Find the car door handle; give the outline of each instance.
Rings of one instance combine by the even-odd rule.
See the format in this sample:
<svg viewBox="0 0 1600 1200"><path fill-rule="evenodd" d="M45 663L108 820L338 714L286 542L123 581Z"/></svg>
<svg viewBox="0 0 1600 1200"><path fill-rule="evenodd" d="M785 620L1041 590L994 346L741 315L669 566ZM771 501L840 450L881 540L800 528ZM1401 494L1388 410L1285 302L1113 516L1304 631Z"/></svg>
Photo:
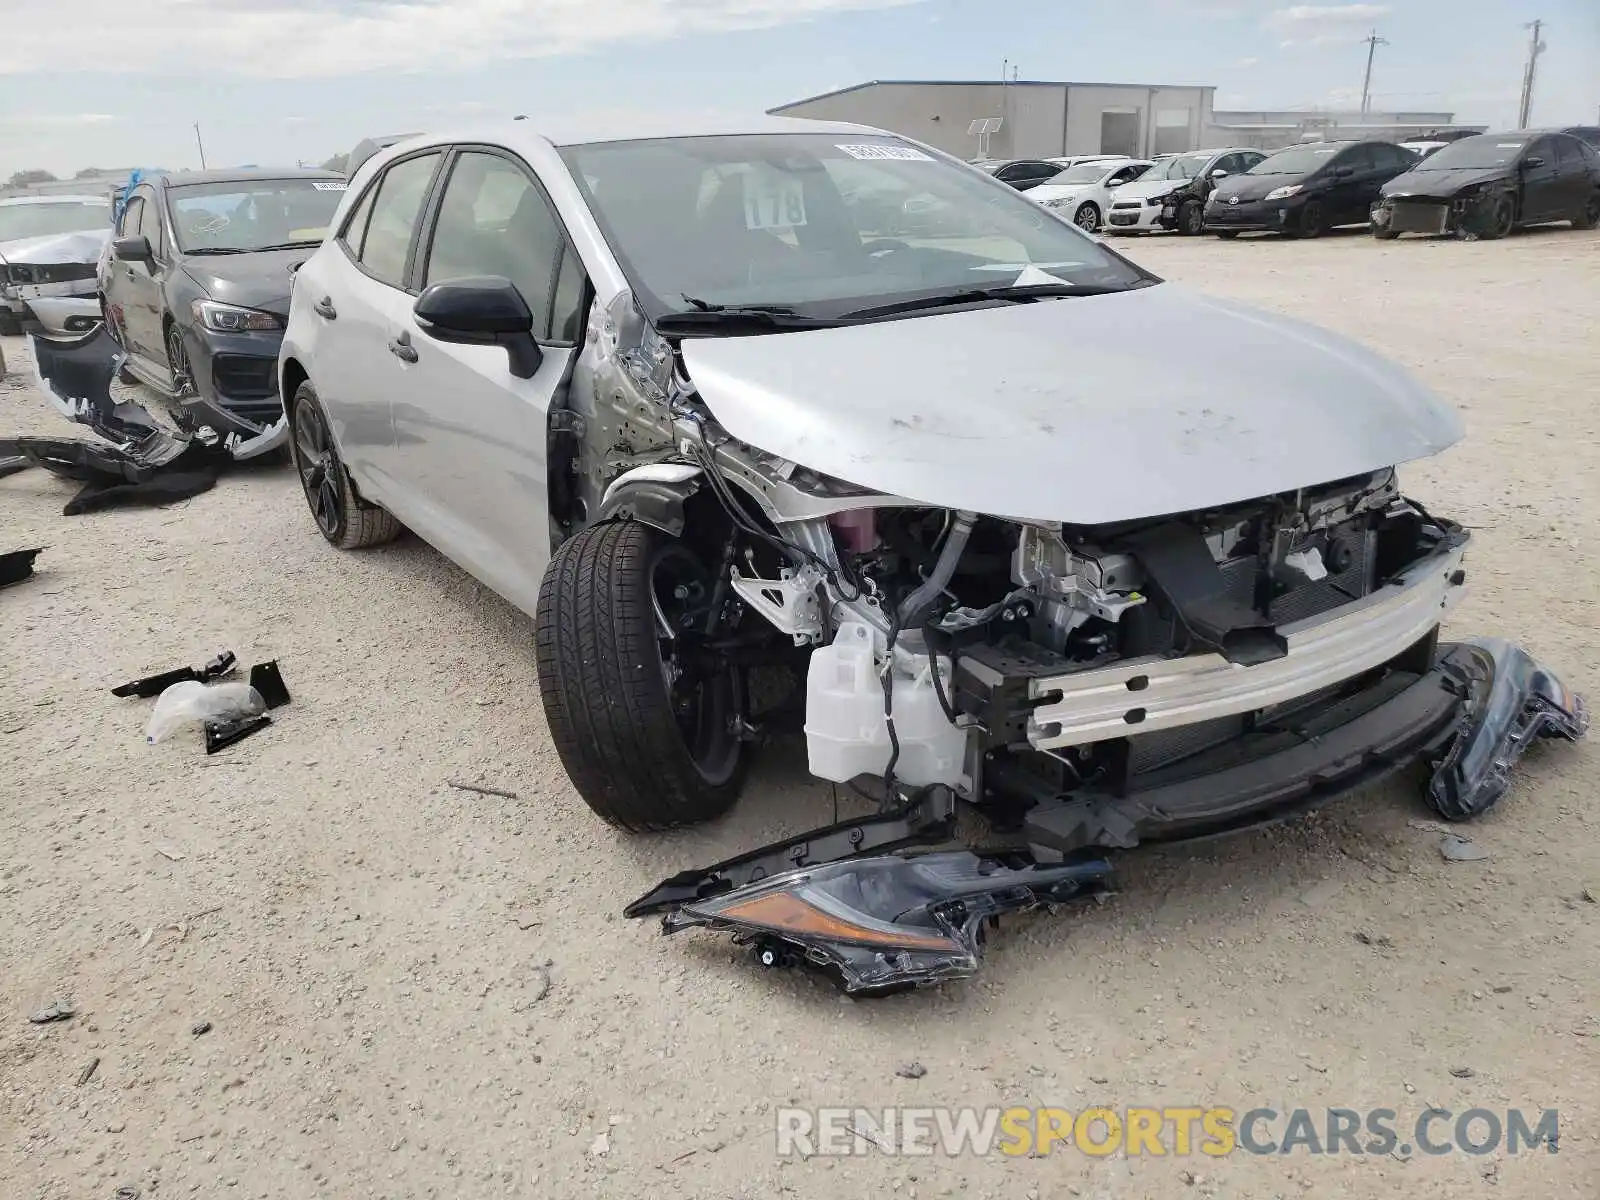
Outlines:
<svg viewBox="0 0 1600 1200"><path fill-rule="evenodd" d="M414 363L418 361L418 353L411 343L409 332L403 331L387 344L390 352L402 361L408 363Z"/></svg>
<svg viewBox="0 0 1600 1200"><path fill-rule="evenodd" d="M328 320L337 320L337 312L330 298L325 296L313 305L313 311L318 315Z"/></svg>

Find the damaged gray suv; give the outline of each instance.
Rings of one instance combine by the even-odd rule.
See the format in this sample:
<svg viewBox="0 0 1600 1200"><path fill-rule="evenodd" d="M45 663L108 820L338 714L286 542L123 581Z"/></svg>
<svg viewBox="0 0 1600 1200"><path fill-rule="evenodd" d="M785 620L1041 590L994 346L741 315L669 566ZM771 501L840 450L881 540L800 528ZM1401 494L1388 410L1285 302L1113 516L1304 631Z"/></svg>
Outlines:
<svg viewBox="0 0 1600 1200"><path fill-rule="evenodd" d="M1578 738L1588 723L1581 700L1510 642L1441 642L1439 625L1463 591L1467 531L1402 493L1395 466L1441 452L1463 434L1454 412L1392 364L1330 333L1167 284L970 165L876 129L774 118L671 136L543 137L528 123L400 143L361 167L324 245L298 270L280 367L297 465L316 525L338 547L373 545L408 527L533 617L543 705L575 788L602 819L634 831L713 819L736 800L752 750L789 720L803 728L812 774L870 795L877 811L662 882L627 912L733 931L768 963L807 963L868 994L970 973L995 914L1080 896L1106 877L1106 850L1231 830L1313 807L1415 761L1426 769L1425 796L1448 819L1476 816L1501 798L1512 762L1538 734ZM963 808L992 827L980 850L954 838ZM1171 346L1182 372L1152 371L1151 346Z"/></svg>

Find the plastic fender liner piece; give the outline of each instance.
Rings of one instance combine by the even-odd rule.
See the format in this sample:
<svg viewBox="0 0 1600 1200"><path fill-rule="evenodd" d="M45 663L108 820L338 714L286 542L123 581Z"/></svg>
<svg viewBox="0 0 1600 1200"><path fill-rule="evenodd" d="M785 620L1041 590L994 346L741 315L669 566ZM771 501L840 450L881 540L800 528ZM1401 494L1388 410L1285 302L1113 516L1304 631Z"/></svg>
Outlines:
<svg viewBox="0 0 1600 1200"><path fill-rule="evenodd" d="M0 554L0 586L5 586L23 581L33 574L35 558L42 552L43 547Z"/></svg>
<svg viewBox="0 0 1600 1200"><path fill-rule="evenodd" d="M1448 675L1464 695L1463 714L1454 742L1428 783L1428 802L1447 820L1464 820L1481 815L1494 807L1509 789L1511 768L1537 738L1560 738L1574 743L1586 734L1591 720L1584 700L1518 645L1501 638L1474 638L1461 643L1471 653L1452 663Z"/></svg>
<svg viewBox="0 0 1600 1200"><path fill-rule="evenodd" d="M247 682L258 692L269 709L275 709L290 702L291 697L280 671L276 659L251 666Z"/></svg>
<svg viewBox="0 0 1600 1200"><path fill-rule="evenodd" d="M984 856L967 849L926 853L874 855L794 870L670 912L662 920L667 934L695 926L734 932L736 942L756 945L761 963L776 966L799 962L822 969L848 994L880 995L972 975L978 968L986 935L999 915L1066 902L1102 889L1112 869L1102 859L1042 865L1023 853Z"/></svg>
<svg viewBox="0 0 1600 1200"><path fill-rule="evenodd" d="M207 720L204 724L205 749L208 756L213 754L249 736L272 723L269 715L260 714L228 720Z"/></svg>
<svg viewBox="0 0 1600 1200"><path fill-rule="evenodd" d="M232 673L236 663L236 656L231 650L224 650L211 660L198 667L185 667L129 682L112 689L112 696L147 698L158 696L173 684L190 680L204 682L222 678Z"/></svg>

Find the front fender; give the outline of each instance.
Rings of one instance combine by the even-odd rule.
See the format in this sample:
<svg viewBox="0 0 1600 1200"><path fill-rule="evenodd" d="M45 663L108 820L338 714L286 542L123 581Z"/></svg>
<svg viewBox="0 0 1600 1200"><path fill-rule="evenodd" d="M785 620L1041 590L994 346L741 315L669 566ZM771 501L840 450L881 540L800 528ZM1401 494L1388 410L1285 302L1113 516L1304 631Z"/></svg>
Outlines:
<svg viewBox="0 0 1600 1200"><path fill-rule="evenodd" d="M596 520L632 519L654 527L675 538L681 537L685 525L684 504L699 488L702 468L688 464L658 463L634 468L617 477L605 490Z"/></svg>

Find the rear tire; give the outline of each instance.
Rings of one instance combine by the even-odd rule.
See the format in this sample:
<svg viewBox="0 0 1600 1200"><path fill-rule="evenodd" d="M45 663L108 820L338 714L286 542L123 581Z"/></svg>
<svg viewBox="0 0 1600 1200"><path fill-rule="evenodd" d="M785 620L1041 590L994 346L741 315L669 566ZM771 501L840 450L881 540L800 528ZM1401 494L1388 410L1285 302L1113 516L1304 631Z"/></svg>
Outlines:
<svg viewBox="0 0 1600 1200"><path fill-rule="evenodd" d="M1239 231L1235 230L1221 230L1213 232L1215 236L1223 240L1231 240L1236 239L1239 235Z"/></svg>
<svg viewBox="0 0 1600 1200"><path fill-rule="evenodd" d="M545 572L538 601L535 638L540 688L548 723L564 768L586 804L605 821L628 831L655 831L707 821L724 813L738 799L749 754L731 724L742 708L739 679L714 674L669 676L670 667L678 665L678 642L664 637L660 622L672 593L667 583L689 579L676 568L700 565L686 545L641 522L621 521L592 526L560 545ZM686 712L686 695L696 706Z"/></svg>
<svg viewBox="0 0 1600 1200"><path fill-rule="evenodd" d="M356 493L334 445L330 426L309 380L299 385L292 400L291 435L291 454L316 525L327 541L341 549L365 548L391 541L403 530L401 524L386 510L362 500Z"/></svg>
<svg viewBox="0 0 1600 1200"><path fill-rule="evenodd" d="M1600 226L1600 193L1596 193L1589 200L1582 214L1573 220L1573 227L1580 230L1592 230Z"/></svg>

